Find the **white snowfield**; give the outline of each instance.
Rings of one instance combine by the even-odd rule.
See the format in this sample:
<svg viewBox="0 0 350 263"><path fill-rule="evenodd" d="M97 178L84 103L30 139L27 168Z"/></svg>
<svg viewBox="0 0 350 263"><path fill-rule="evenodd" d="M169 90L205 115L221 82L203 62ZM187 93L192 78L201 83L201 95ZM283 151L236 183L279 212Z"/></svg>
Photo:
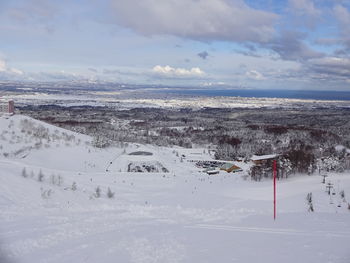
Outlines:
<svg viewBox="0 0 350 263"><path fill-rule="evenodd" d="M262 108L299 108L301 107L310 109L322 107L327 108L350 108L349 101L345 100L320 100L302 99L282 98L226 97L219 96L211 97L179 97L175 94L166 94L161 98L148 98L147 93L143 93L145 98L138 98L132 89L127 92L123 91L107 92L96 92L88 91L81 94L53 94L42 92L36 92L25 94L21 93L1 96L5 100L14 100L17 105L39 105L52 104L64 106L107 106L120 109L128 109L137 107L174 108L190 108L199 109L204 107L221 108L253 108L257 109ZM142 94L137 91L140 96Z"/></svg>
<svg viewBox="0 0 350 263"><path fill-rule="evenodd" d="M328 195L321 176L294 176L277 183L277 220L273 220L272 184L269 180L258 182L243 179L244 172L231 174L222 171L217 175L208 176L190 162L180 160L182 153L202 153L205 159L212 158L202 149L188 150L131 144L105 149L98 149L91 146L92 139L87 136L60 129L24 116L17 115L7 118L0 116L0 263L9 263L120 262L146 263L153 262L165 263L186 262L271 262L350 263L350 211L347 206L350 201L350 173L332 174L326 179L334 184L335 195ZM308 212L306 197L311 192L315 212ZM142 172L127 172L130 163L134 166L142 166ZM152 172L146 172L153 165L158 168ZM343 189L346 201L339 194ZM169 171L163 172L160 167L164 167Z"/></svg>

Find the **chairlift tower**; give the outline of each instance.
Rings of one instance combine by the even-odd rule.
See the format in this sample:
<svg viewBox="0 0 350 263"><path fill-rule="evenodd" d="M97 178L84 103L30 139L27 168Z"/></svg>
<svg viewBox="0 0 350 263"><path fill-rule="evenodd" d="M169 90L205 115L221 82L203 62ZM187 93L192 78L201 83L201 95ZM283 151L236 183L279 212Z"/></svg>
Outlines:
<svg viewBox="0 0 350 263"><path fill-rule="evenodd" d="M331 189L333 189L333 184L329 181L326 186L327 191L325 192L328 192L328 195L331 195Z"/></svg>

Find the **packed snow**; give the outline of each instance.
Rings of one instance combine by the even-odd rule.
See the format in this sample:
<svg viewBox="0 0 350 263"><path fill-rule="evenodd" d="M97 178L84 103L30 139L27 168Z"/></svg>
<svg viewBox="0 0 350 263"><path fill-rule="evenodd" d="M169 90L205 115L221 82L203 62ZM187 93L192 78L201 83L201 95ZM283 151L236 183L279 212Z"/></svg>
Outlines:
<svg viewBox="0 0 350 263"><path fill-rule="evenodd" d="M350 198L350 173L329 174L325 181L334 184L329 196L320 176L294 175L277 183L277 220L273 220L272 184L270 180L255 182L246 177L246 171L235 173L220 172L215 175L208 175L189 159L212 160L213 156L203 148L195 149L170 148L126 143L103 149L93 147L91 137L58 128L25 116L0 116L0 262L13 263L50 262L54 263L71 262L132 262L136 263L161 262L279 262L287 263L302 262L324 262L345 263L350 262L350 212L348 205ZM306 197L311 192L314 212L310 212ZM134 154L145 152L152 154Z"/></svg>

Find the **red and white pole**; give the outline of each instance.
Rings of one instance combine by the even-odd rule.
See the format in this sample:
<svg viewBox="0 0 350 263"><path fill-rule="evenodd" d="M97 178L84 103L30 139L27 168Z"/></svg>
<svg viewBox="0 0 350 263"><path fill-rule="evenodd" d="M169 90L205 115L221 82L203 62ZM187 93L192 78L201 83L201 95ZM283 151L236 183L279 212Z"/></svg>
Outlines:
<svg viewBox="0 0 350 263"><path fill-rule="evenodd" d="M276 183L277 167L277 163L275 159L273 162L273 195L274 201L273 199L274 209L274 221L276 218Z"/></svg>

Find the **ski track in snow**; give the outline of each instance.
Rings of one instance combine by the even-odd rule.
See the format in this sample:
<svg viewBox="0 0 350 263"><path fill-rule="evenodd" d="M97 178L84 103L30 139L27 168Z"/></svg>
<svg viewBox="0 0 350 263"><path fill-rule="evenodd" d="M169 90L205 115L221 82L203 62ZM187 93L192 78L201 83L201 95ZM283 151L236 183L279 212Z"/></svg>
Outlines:
<svg viewBox="0 0 350 263"><path fill-rule="evenodd" d="M187 226L185 227L192 228L196 228L212 230L234 231L235 232L249 232L267 234L293 235L309 236L322 237L327 236L345 238L349 238L350 236L350 232L339 232L317 231L313 231L309 232L305 231L300 231L293 229L286 229L266 228L262 228L242 227L238 227L223 225L213 225L199 224L197 225L191 226Z"/></svg>

